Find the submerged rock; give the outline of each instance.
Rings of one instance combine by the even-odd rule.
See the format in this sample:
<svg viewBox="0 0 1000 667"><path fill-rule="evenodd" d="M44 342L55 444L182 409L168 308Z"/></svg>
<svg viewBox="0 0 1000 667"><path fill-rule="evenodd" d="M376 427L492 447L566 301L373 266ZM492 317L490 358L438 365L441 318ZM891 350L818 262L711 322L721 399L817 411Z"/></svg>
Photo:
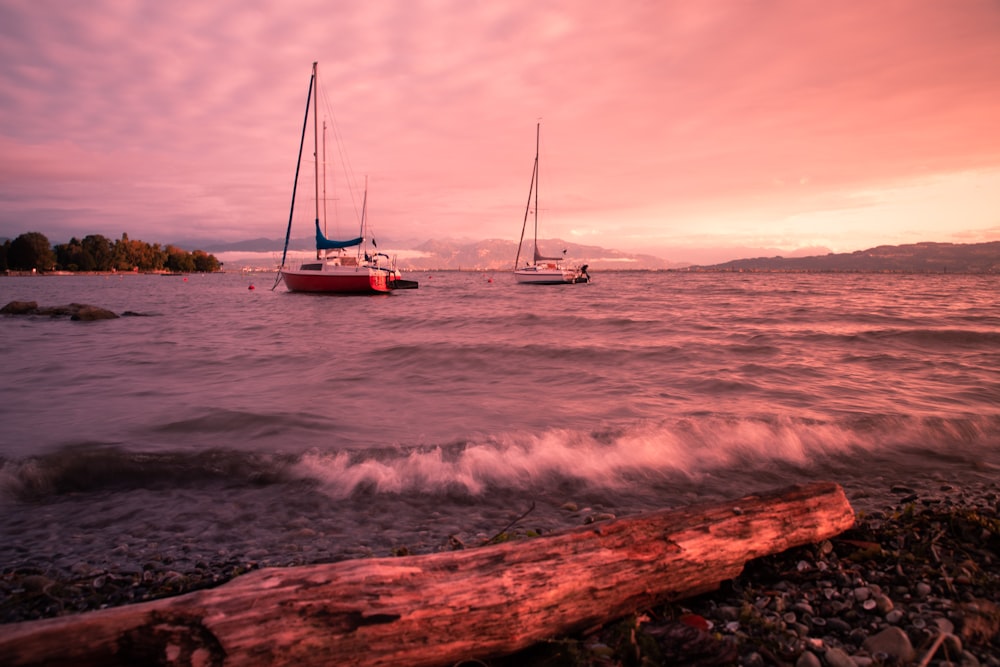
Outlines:
<svg viewBox="0 0 1000 667"><path fill-rule="evenodd" d="M71 315L71 320L78 321L91 321L109 319L117 319L119 316L113 312L102 308L88 305L82 305L77 311Z"/></svg>
<svg viewBox="0 0 1000 667"><path fill-rule="evenodd" d="M15 315L39 315L53 317L67 317L75 321L92 321L110 319L118 319L118 315L110 310L87 304L72 303L64 306L46 307L39 307L36 301L11 301L0 310L0 314Z"/></svg>
<svg viewBox="0 0 1000 667"><path fill-rule="evenodd" d="M9 314L13 315L28 314L33 314L38 310L38 306L37 302L31 301L12 301L0 309L0 314Z"/></svg>

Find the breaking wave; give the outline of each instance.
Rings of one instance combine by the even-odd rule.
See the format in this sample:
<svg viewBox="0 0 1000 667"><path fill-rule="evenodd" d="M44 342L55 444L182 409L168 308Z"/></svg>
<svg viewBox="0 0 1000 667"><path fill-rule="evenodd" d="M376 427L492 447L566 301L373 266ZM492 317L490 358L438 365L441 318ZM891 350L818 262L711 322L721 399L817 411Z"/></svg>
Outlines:
<svg viewBox="0 0 1000 667"><path fill-rule="evenodd" d="M345 498L359 494L437 494L476 496L497 490L524 491L570 485L577 488L625 491L716 478L732 472L770 474L791 468L803 475L821 476L851 469L856 475L859 461L898 469L961 466L980 470L1000 465L1000 417L920 418L899 415L861 416L834 421L781 417L746 418L722 415L697 415L603 431L551 429L539 433L511 432L473 438L463 442L415 447L400 446L348 451L315 449L294 455L223 449L200 451L137 452L120 445L85 443L37 457L2 461L0 481L7 498L38 500L78 493L219 486L258 486L298 482L314 483L330 498Z"/></svg>

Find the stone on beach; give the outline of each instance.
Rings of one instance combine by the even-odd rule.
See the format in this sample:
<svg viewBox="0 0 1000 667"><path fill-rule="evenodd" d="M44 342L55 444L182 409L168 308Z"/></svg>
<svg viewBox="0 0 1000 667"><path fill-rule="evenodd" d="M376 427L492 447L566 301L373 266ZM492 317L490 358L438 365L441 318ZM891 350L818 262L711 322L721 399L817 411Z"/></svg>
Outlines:
<svg viewBox="0 0 1000 667"><path fill-rule="evenodd" d="M861 646L871 654L884 654L895 658L905 663L914 659L915 653L912 643L906 633L898 627L892 626L868 637Z"/></svg>

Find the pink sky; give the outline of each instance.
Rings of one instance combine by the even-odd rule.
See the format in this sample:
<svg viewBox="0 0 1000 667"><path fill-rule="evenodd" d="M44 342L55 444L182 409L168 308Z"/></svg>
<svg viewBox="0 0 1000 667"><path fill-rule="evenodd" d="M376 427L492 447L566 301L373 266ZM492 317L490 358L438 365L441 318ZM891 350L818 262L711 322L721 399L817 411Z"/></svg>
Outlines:
<svg viewBox="0 0 1000 667"><path fill-rule="evenodd" d="M437 238L518 238L532 169L535 122L542 119L542 236L694 262L746 256L745 248L785 252L820 246L837 252L918 241L973 242L1000 240L1000 4L993 0L883 0L834 3L808 0L489 2L461 0L218 2L7 0L0 7L0 237L40 230L54 243L93 233L165 243L186 239L283 238L311 62L319 61L322 80L355 171L370 178L370 214L381 236L400 244Z"/></svg>

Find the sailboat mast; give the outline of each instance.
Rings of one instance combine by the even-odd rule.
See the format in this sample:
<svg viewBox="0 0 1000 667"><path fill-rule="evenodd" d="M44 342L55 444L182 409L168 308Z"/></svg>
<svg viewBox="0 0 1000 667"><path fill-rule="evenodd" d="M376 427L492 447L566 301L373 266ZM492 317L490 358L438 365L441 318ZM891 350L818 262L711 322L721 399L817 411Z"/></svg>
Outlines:
<svg viewBox="0 0 1000 667"><path fill-rule="evenodd" d="M301 162L308 125L309 108L316 76L316 63L313 63L313 70L308 91L300 143L296 165L295 176L293 182L292 195L289 216L280 268L284 270L293 219L297 189L300 174ZM282 276L282 273L279 269L274 285L272 287L272 291L275 289Z"/></svg>
<svg viewBox="0 0 1000 667"><path fill-rule="evenodd" d="M535 182L534 195L535 199L534 214L534 247L533 251L536 258L538 254L537 243L538 215L538 205L539 175L539 156L540 134L540 122L536 124L536 145L535 168Z"/></svg>
<svg viewBox="0 0 1000 667"><path fill-rule="evenodd" d="M318 124L318 62L313 62L313 82L316 93L313 98L314 142L314 171L315 193L315 212L317 227L320 219L319 210L320 201L319 192L319 147Z"/></svg>
<svg viewBox="0 0 1000 667"><path fill-rule="evenodd" d="M537 192L537 183L539 154L538 147L538 137L540 130L536 126L536 153L530 187L526 205L521 234L518 245L518 250L515 261L514 270L518 269L524 234L526 229L527 220L530 210L531 212L532 195ZM535 201L535 237L537 245L537 195Z"/></svg>
<svg viewBox="0 0 1000 667"><path fill-rule="evenodd" d="M368 222L368 176L365 174L365 192L364 197L361 201L361 238L365 238L365 226Z"/></svg>
<svg viewBox="0 0 1000 667"><path fill-rule="evenodd" d="M326 121L323 122L323 149L322 153L323 167L322 181L323 197L323 229L325 235L328 232L327 227L328 212L327 195L326 156L326 132L327 128Z"/></svg>

